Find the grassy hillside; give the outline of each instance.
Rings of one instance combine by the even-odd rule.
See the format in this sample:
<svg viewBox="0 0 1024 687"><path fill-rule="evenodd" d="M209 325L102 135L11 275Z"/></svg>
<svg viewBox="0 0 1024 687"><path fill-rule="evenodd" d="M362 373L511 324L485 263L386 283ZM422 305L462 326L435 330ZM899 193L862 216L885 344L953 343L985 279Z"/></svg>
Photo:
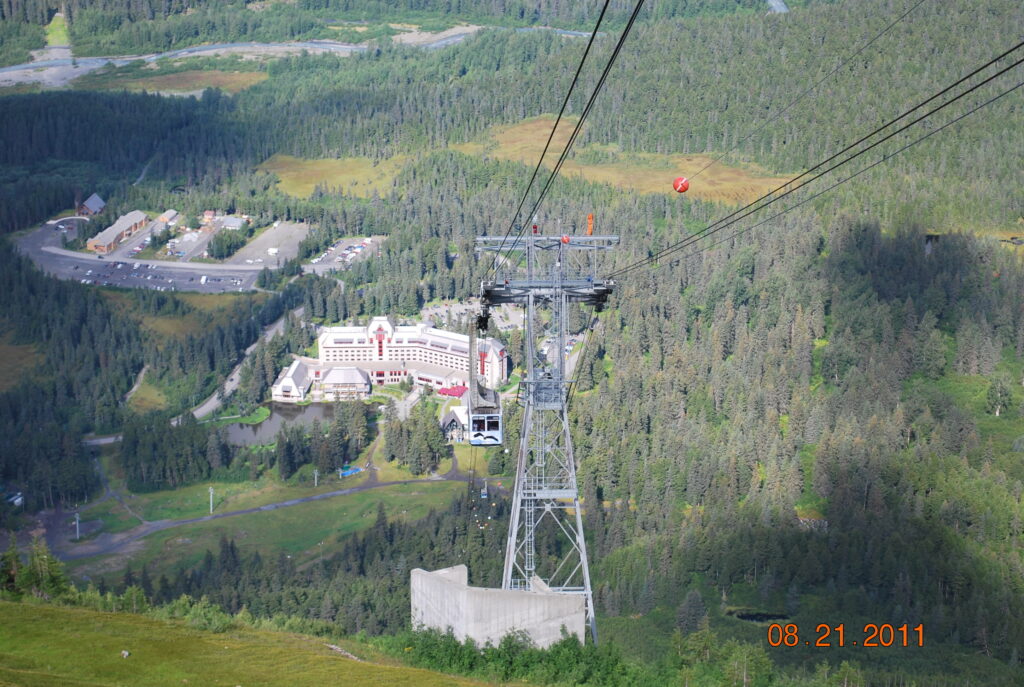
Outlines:
<svg viewBox="0 0 1024 687"><path fill-rule="evenodd" d="M329 649L324 640L298 635L245 629L218 634L196 630L179 623L161 621L135 615L103 613L81 609L0 602L0 684L26 687L124 685L144 686L175 685L231 686L289 685L294 687L332 685L355 687L366 685L477 685L485 683L441 675L429 671L350 660ZM122 649L131 652L127 660L121 657Z"/></svg>
<svg viewBox="0 0 1024 687"><path fill-rule="evenodd" d="M175 568L197 564L207 550L216 550L219 541L223 538L245 542L246 550L259 550L263 556L275 557L283 553L302 563L335 553L344 546L348 535L362 531L373 525L378 505L383 504L390 520L413 521L424 517L432 509L442 508L464 486L455 482L425 482L421 484L398 485L272 510L186 525L154 533L144 539L127 560L134 566L146 565L158 573L172 574ZM204 516L208 507L206 484L158 494L172 498L142 499L141 507L151 517ZM269 492L265 490L242 492L229 497L230 507L217 503L217 512L253 507L294 494L297 490L285 488ZM70 568L76 577L122 569L127 559L107 556L71 562ZM123 514L116 503L108 501L110 512L90 514L110 520L115 530L122 530L138 524ZM337 483L318 491L340 488ZM315 491L311 488L303 491L307 494Z"/></svg>

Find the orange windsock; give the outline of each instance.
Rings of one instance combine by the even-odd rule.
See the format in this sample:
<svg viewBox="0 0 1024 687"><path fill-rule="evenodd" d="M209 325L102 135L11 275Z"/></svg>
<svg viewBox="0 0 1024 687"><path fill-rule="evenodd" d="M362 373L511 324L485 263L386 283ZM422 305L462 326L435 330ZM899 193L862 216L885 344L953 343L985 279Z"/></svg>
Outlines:
<svg viewBox="0 0 1024 687"><path fill-rule="evenodd" d="M587 217L587 235L592 237L594 226L594 217L593 213L589 213Z"/></svg>

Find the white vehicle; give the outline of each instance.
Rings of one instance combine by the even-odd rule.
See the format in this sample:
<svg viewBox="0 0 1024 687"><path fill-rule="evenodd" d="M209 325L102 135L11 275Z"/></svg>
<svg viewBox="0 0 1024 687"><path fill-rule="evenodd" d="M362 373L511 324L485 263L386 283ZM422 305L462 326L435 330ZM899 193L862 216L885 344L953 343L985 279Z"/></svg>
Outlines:
<svg viewBox="0 0 1024 687"><path fill-rule="evenodd" d="M133 268L134 270L138 270L140 267L141 263L136 262Z"/></svg>
<svg viewBox="0 0 1024 687"><path fill-rule="evenodd" d="M205 275L203 275L200 280L200 282L203 286L204 285L207 283L208 279L209 278Z"/></svg>

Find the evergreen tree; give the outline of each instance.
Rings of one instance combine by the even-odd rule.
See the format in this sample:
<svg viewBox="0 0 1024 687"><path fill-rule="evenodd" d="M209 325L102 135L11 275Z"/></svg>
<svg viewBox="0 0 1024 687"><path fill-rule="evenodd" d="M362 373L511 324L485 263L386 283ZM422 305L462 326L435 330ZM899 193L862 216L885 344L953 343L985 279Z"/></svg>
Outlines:
<svg viewBox="0 0 1024 687"><path fill-rule="evenodd" d="M986 406L987 412L999 417L1002 411L1009 406L1012 401L1011 388L1010 382L1002 376L997 376L990 384L986 397Z"/></svg>
<svg viewBox="0 0 1024 687"><path fill-rule="evenodd" d="M16 580L17 588L20 593L47 599L52 599L58 597L69 589L70 584L61 562L51 554L44 540L36 537L31 544L27 562L20 570Z"/></svg>

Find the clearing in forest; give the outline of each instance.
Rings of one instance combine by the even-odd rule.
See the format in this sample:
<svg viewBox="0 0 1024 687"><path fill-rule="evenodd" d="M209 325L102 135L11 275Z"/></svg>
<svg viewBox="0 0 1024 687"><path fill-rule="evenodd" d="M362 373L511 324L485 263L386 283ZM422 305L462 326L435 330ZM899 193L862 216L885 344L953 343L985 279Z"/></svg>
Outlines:
<svg viewBox="0 0 1024 687"><path fill-rule="evenodd" d="M120 90L180 93L186 93L203 90L207 88L217 88L228 93L235 94L267 79L267 72L248 71L193 70L147 76L123 76L116 73L99 73L88 75L75 81L72 87L102 90Z"/></svg>
<svg viewBox="0 0 1024 687"><path fill-rule="evenodd" d="M16 386L23 376L27 375L42 359L35 346L31 344L23 345L12 344L10 332L0 334L0 392L6 391Z"/></svg>
<svg viewBox="0 0 1024 687"><path fill-rule="evenodd" d="M128 402L128 407L136 413L143 414L154 411L165 410L169 405L168 400L164 392L154 384L151 383L148 379L144 378L142 382L132 395Z"/></svg>
<svg viewBox="0 0 1024 687"><path fill-rule="evenodd" d="M164 337L183 338L191 334L197 334L219 324L226 324L232 315L233 307L237 301L250 298L262 303L266 296L262 294L213 294L184 292L166 296L167 299L176 299L189 305L193 310L179 315L158 315L146 313L130 292L111 289L99 289L100 293L114 306L138 319L144 329Z"/></svg>
<svg viewBox="0 0 1024 687"><path fill-rule="evenodd" d="M371 197L374 191L383 196L391 190L395 178L406 161L407 156L398 156L376 163L369 158L360 157L308 160L280 154L272 156L257 168L275 174L280 179L279 188L286 194L301 197L309 197L318 185L331 189L339 189L349 194L360 197Z"/></svg>
<svg viewBox="0 0 1024 687"><path fill-rule="evenodd" d="M671 185L676 176L691 177L715 158L706 154L672 155L649 153L624 153L616 145L592 145L574 148L575 154L564 162L560 174L567 177L579 176L589 181L645 193L676 194ZM789 178L773 176L751 164L741 168L720 163L711 166L692 182L686 196L731 204L746 204L786 182ZM531 166L535 165L543 149L555 120L554 116L545 115L509 126L493 128L489 136L492 142L483 145L483 154L496 159L518 161ZM545 159L545 166L550 169L557 160L575 125L575 119L562 119ZM479 149L479 144L466 144L460 148L471 154Z"/></svg>
<svg viewBox="0 0 1024 687"><path fill-rule="evenodd" d="M156 532L137 542L139 546L131 553L131 566L148 565L151 575L173 574L177 567L194 565L201 560L207 549L216 551L222 538L233 539L247 553L257 549L265 559L275 559L283 552L299 565L335 554L345 547L347 536L371 527L376 519L378 503L383 504L389 520L415 521L427 516L432 509L444 508L466 486L459 481L427 481L386 486L268 511L262 511L184 525ZM165 502L164 495L176 498L178 490L157 493L154 498L164 503L159 508L155 502L149 509L151 517L155 512L182 509L189 515L201 516L208 513L208 492L201 486L185 488L182 493L194 496L188 503ZM93 576L123 567L125 561L121 555L86 558L69 562L69 569L74 577ZM268 501L268 494L261 490L233 494L229 504L222 504L215 492L215 513L256 507ZM320 489L313 490L311 483L304 491L306 495L359 485L361 480L335 482L326 480ZM301 490L296 489L280 495L295 497ZM276 497L282 489L275 489L270 492Z"/></svg>
<svg viewBox="0 0 1024 687"><path fill-rule="evenodd" d="M61 47L70 45L70 41L66 21L63 15L58 12L53 17L50 23L45 27L46 35L46 43L47 47Z"/></svg>
<svg viewBox="0 0 1024 687"><path fill-rule="evenodd" d="M561 175L568 177L579 176L589 181L645 193L676 194L670 183L677 176L693 176L714 158L704 154L678 155L622 152L616 145L593 144L576 149L575 155L563 164ZM306 160L285 155L275 155L259 166L260 170L276 174L280 180L279 188L290 195L308 197L318 185L331 189L338 188L352 195L368 198L374 190L383 195L390 191L408 156L397 156L375 164L369 158L351 158ZM556 118L546 115L508 126L492 127L482 140L450 145L450 149L469 155L518 162L534 167ZM750 202L786 182L789 178L770 175L752 163L739 167L716 163L703 172L691 185L687 197L738 205ZM554 164L571 132L574 121L563 119L544 163L549 168Z"/></svg>

